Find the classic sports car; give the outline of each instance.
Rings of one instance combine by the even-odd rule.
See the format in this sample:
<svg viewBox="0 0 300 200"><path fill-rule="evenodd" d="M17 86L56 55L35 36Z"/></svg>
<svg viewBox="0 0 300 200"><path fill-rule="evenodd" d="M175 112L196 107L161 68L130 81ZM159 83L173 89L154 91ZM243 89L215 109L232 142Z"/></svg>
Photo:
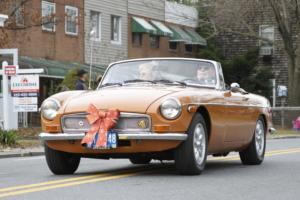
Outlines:
<svg viewBox="0 0 300 200"><path fill-rule="evenodd" d="M45 100L41 107L41 116L43 132L40 136L41 140L45 141L45 153L48 166L54 174L70 174L75 172L79 165L81 157L106 159L115 158L128 158L134 164L149 164L152 159L163 160L175 160L176 168L180 174L200 174L204 169L208 155L225 156L232 151L238 151L242 162L246 165L256 165L261 163L264 158L267 132L272 129L270 104L266 98L246 92L236 83L231 84L230 88L225 85L222 70L220 63L211 60L176 58L151 58L130 60L113 63L107 69L96 91L69 91L56 94Z"/></svg>

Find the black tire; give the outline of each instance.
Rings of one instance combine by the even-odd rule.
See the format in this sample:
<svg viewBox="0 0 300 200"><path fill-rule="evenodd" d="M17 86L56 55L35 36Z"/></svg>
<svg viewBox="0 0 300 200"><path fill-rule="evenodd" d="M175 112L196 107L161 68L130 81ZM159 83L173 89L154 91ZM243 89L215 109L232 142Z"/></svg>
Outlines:
<svg viewBox="0 0 300 200"><path fill-rule="evenodd" d="M49 168L54 174L59 175L73 174L77 169L79 165L80 161L80 156L73 154L65 152L58 151L50 148L45 144L45 153L47 164Z"/></svg>
<svg viewBox="0 0 300 200"><path fill-rule="evenodd" d="M208 138L207 127L204 119L202 115L198 113L196 113L191 123L187 132L188 136L187 140L182 143L175 151L175 162L176 168L179 173L183 175L199 175L204 170L206 162L207 156L208 142ZM202 156L203 160L202 163L197 163L195 155L194 146L194 133L195 129L198 124L201 124L203 128L204 132L204 137L205 144L204 155Z"/></svg>
<svg viewBox="0 0 300 200"><path fill-rule="evenodd" d="M258 118L256 126L257 126L258 123L261 123L263 126L263 133L264 141L262 142L264 146L263 147L262 153L259 155L256 145L256 135L254 131L252 140L249 146L244 150L240 152L239 151L240 158L243 164L246 165L258 165L262 163L264 159L266 144L266 124L264 119L262 118L264 117L260 117ZM256 129L255 127L255 131L256 131Z"/></svg>
<svg viewBox="0 0 300 200"><path fill-rule="evenodd" d="M148 164L150 163L152 159L149 157L145 155L136 155L129 158L129 159L132 164Z"/></svg>

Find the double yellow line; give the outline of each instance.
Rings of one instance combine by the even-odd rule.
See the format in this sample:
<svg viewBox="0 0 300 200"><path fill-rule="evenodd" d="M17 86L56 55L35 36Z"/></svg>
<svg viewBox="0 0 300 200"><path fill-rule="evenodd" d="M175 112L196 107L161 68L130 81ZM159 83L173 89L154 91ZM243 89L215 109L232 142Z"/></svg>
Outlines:
<svg viewBox="0 0 300 200"><path fill-rule="evenodd" d="M48 190L73 186L90 183L100 182L105 181L119 179L132 176L155 172L164 169L170 169L170 165L164 166L158 166L160 167L155 166L151 166L147 169L144 167L132 168L125 170L107 173L103 173L92 175L80 176L82 177L69 178L58 180L44 182L32 184L16 186L4 188L0 188L0 197L6 197L19 195L36 192ZM300 153L300 148L293 148L291 149L279 150L275 150L267 152L265 156L268 157L277 155L281 155L295 153ZM208 160L210 161L230 161L239 160L239 157L236 155L220 158L214 158Z"/></svg>
<svg viewBox="0 0 300 200"><path fill-rule="evenodd" d="M162 166L158 167L149 167L149 169L141 168L136 168L119 171L115 172L95 174L96 175L89 175L73 178L69 178L58 180L44 182L32 184L16 186L4 188L0 188L0 198L19 195L24 194L42 191L59 188L61 188L73 186L90 183L99 182L117 179L143 174L150 173L157 171L162 169Z"/></svg>

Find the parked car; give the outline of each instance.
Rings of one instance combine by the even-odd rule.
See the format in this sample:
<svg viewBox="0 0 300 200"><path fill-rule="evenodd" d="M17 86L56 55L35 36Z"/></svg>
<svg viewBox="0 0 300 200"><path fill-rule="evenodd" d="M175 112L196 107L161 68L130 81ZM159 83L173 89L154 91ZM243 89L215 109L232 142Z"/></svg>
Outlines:
<svg viewBox="0 0 300 200"><path fill-rule="evenodd" d="M266 134L272 128L270 103L266 98L246 92L236 82L227 87L225 83L220 63L211 60L176 58L150 58L121 61L111 64L107 69L97 89L93 91L69 91L56 94L45 100L41 107L42 132L39 138L45 142L45 153L48 166L54 174L73 174L78 167L81 157L106 159L113 158L127 158L134 164L149 164L152 159L165 160L175 160L176 168L180 174L200 174L204 169L208 155L225 155L233 151L239 152L242 163L246 165L257 165L263 162L266 145ZM101 146L96 145L98 137L103 137L107 145ZM90 143L86 142L88 138Z"/></svg>

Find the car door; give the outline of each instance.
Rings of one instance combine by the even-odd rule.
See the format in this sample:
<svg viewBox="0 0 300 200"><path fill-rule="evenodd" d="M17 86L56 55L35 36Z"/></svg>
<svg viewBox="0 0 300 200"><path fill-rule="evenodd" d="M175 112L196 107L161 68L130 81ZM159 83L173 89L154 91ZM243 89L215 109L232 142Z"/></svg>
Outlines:
<svg viewBox="0 0 300 200"><path fill-rule="evenodd" d="M250 121L251 121L251 117L252 115L250 113L251 111L249 107L249 98L248 94L243 94L239 92L235 92L227 91L224 94L226 105L226 113L227 117L226 121L225 142L243 142L246 138L246 137L252 129Z"/></svg>

